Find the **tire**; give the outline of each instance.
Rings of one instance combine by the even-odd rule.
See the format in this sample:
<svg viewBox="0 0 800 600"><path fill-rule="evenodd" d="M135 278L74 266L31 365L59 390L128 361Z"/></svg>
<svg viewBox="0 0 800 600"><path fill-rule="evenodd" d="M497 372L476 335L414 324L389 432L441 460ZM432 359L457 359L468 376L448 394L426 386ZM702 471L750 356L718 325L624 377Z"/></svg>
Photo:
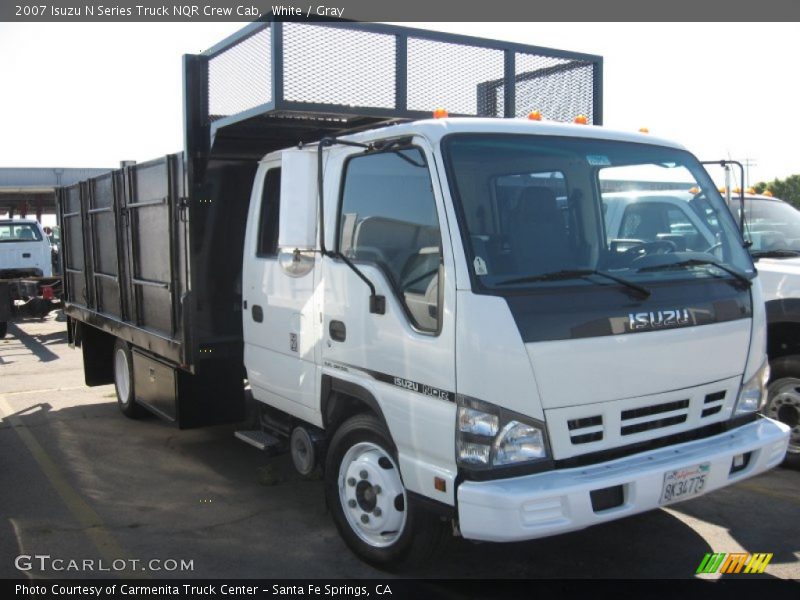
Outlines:
<svg viewBox="0 0 800 600"><path fill-rule="evenodd" d="M135 402L132 355L129 344L117 338L114 347L112 363L113 367L115 388L119 410L126 416L134 419L143 416L143 408Z"/></svg>
<svg viewBox="0 0 800 600"><path fill-rule="evenodd" d="M361 559L379 568L395 570L401 567L426 563L442 552L452 533L448 522L416 505L404 488L398 466L397 451L385 426L373 414L359 414L344 422L334 433L326 456L325 483L326 500L337 529L347 545Z"/></svg>
<svg viewBox="0 0 800 600"><path fill-rule="evenodd" d="M763 412L767 417L780 421L791 427L790 441L787 455L800 455L800 355L793 355L777 359L771 363L771 374L768 386L768 397Z"/></svg>
<svg viewBox="0 0 800 600"><path fill-rule="evenodd" d="M6 338L5 337L7 333L8 323L6 322L0 322L0 339Z"/></svg>

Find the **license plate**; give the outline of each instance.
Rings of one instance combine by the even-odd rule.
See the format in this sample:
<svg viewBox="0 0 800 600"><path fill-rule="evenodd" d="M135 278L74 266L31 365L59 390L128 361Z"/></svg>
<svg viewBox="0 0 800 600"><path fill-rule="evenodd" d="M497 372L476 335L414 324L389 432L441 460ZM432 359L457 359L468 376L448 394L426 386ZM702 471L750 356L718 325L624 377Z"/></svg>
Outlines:
<svg viewBox="0 0 800 600"><path fill-rule="evenodd" d="M660 503L662 504L684 499L700 494L703 490L705 486L707 477L710 471L710 463L702 463L700 464L679 469L665 473Z"/></svg>

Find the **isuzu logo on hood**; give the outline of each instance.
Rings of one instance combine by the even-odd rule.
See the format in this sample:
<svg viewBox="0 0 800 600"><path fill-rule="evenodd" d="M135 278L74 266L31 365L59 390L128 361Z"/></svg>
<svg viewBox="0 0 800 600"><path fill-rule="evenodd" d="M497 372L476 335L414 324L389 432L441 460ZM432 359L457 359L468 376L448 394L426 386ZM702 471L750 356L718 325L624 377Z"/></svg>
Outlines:
<svg viewBox="0 0 800 600"><path fill-rule="evenodd" d="M679 308L645 312L629 313L629 328L633 331L681 326L690 324L689 310L686 308Z"/></svg>

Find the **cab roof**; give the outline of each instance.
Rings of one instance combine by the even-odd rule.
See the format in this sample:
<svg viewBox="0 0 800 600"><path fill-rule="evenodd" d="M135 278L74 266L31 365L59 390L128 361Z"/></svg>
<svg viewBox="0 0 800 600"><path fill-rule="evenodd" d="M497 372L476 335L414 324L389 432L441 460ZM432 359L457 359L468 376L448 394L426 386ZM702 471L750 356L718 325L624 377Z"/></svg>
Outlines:
<svg viewBox="0 0 800 600"><path fill-rule="evenodd" d="M455 117L453 118L427 119L377 128L346 136L341 136L342 139L364 143L381 139L414 135L421 135L434 144L438 144L447 135L458 133L490 133L558 136L630 142L662 146L685 150L685 147L673 141L643 133L610 129L602 126L560 123L549 121L536 121L524 119L514 119Z"/></svg>

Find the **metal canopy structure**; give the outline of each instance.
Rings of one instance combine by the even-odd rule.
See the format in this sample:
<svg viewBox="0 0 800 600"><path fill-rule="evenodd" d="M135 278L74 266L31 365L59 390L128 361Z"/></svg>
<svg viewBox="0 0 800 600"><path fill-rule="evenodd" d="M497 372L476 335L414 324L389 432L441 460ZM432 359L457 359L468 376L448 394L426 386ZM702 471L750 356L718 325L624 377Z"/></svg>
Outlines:
<svg viewBox="0 0 800 600"><path fill-rule="evenodd" d="M43 214L55 214L55 189L61 186L70 185L87 178L107 173L110 169L83 168L0 168L0 215L7 214L11 219L15 216L26 217L33 214L40 221Z"/></svg>

